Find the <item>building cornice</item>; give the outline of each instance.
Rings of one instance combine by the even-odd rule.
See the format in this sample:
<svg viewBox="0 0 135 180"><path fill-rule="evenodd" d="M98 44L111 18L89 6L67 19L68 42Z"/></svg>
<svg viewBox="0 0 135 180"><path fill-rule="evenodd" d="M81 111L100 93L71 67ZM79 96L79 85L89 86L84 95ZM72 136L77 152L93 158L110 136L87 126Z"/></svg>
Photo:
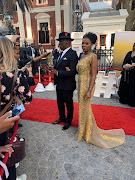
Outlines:
<svg viewBox="0 0 135 180"><path fill-rule="evenodd" d="M96 17L86 18L82 18L82 21L85 22L89 22L89 24L92 20L94 23L97 23L98 19L99 21L106 20L104 21L110 20L115 21L124 20L128 17L126 16L107 16L103 17Z"/></svg>
<svg viewBox="0 0 135 180"><path fill-rule="evenodd" d="M123 10L119 10L119 14L118 15L114 15L102 16L102 13L101 16L93 17L89 16L92 14L89 12L84 12L82 18L81 18L83 22L86 22L91 23L91 22L96 24L98 20L99 21L104 21L105 19L105 21L109 20L114 21L124 20L124 22L127 17L128 17L128 13L126 9L121 9Z"/></svg>
<svg viewBox="0 0 135 180"><path fill-rule="evenodd" d="M40 7L32 8L30 9L30 13L37 13L46 12L50 12L55 11L55 6L48 6L44 7ZM61 7L61 10L64 10L64 5L59 6Z"/></svg>
<svg viewBox="0 0 135 180"><path fill-rule="evenodd" d="M103 23L104 24L99 23L95 25L91 24L88 24L84 26L87 27L101 27L105 26L104 27L106 26L109 27L107 26L111 27L109 26L113 27L118 25L119 27L121 24L125 24L123 23L114 23L109 25L106 23L107 24Z"/></svg>

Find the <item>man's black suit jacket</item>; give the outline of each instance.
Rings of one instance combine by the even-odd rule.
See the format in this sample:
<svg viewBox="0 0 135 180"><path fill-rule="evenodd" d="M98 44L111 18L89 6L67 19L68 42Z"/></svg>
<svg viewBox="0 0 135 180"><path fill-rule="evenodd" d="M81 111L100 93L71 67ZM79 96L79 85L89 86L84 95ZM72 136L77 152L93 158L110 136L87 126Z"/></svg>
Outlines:
<svg viewBox="0 0 135 180"><path fill-rule="evenodd" d="M32 56L32 51L31 47L28 47L27 50L27 54L30 56ZM34 47L35 53L35 57L39 56L38 50L35 48Z"/></svg>
<svg viewBox="0 0 135 180"><path fill-rule="evenodd" d="M55 69L58 71L58 76L54 75L54 84L57 85L57 90L75 90L76 86L75 76L76 74L76 66L78 62L78 57L76 51L75 51L70 48L64 55L64 56L57 61L55 61L54 68ZM69 67L70 71L66 71L66 67Z"/></svg>

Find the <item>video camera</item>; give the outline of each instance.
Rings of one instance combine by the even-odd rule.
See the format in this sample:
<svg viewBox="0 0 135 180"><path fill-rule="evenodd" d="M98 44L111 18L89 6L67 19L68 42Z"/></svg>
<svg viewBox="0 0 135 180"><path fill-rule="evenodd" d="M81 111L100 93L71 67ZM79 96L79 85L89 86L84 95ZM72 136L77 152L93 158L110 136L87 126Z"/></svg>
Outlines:
<svg viewBox="0 0 135 180"><path fill-rule="evenodd" d="M19 65L19 68L21 68L25 66L26 65L29 66L27 65L28 63L30 67L31 62L32 64L33 58L33 57L28 55L28 49L26 48L21 47L20 50L19 55L20 53L20 60L18 61Z"/></svg>

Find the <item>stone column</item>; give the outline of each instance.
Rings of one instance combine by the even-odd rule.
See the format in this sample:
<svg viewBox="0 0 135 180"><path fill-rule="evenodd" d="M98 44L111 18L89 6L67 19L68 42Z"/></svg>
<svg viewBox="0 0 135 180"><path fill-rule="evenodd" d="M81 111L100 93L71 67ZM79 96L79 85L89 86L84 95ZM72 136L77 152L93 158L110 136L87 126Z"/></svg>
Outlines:
<svg viewBox="0 0 135 180"><path fill-rule="evenodd" d="M112 0L112 7L115 11L116 9L117 0Z"/></svg>
<svg viewBox="0 0 135 180"><path fill-rule="evenodd" d="M108 33L106 37L106 46L108 50L111 46L111 33Z"/></svg>
<svg viewBox="0 0 135 180"><path fill-rule="evenodd" d="M23 19L23 14L18 4L19 3L16 3L17 5L18 19L19 28L20 32L20 36L21 36L20 41L21 45L24 41L25 37L24 22Z"/></svg>
<svg viewBox="0 0 135 180"><path fill-rule="evenodd" d="M33 42L32 33L31 23L31 19L30 14L26 8L25 9L25 15L26 23L27 37L27 41L29 44Z"/></svg>
<svg viewBox="0 0 135 180"><path fill-rule="evenodd" d="M64 0L64 30L65 32L69 32L70 34L71 30L71 0Z"/></svg>
<svg viewBox="0 0 135 180"><path fill-rule="evenodd" d="M56 28L56 38L58 38L59 34L61 31L61 13L60 0L55 0L55 14ZM55 41L56 48L58 45L58 41Z"/></svg>

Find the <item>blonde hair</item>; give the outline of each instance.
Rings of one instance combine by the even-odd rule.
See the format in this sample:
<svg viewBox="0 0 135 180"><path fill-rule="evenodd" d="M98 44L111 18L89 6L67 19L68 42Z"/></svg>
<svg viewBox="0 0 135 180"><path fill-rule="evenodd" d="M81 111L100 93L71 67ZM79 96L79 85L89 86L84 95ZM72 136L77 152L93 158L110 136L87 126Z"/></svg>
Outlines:
<svg viewBox="0 0 135 180"><path fill-rule="evenodd" d="M14 52L13 43L7 38L3 36L0 36L0 71L1 73L6 72L10 72L16 69L17 67L17 61L14 57Z"/></svg>

